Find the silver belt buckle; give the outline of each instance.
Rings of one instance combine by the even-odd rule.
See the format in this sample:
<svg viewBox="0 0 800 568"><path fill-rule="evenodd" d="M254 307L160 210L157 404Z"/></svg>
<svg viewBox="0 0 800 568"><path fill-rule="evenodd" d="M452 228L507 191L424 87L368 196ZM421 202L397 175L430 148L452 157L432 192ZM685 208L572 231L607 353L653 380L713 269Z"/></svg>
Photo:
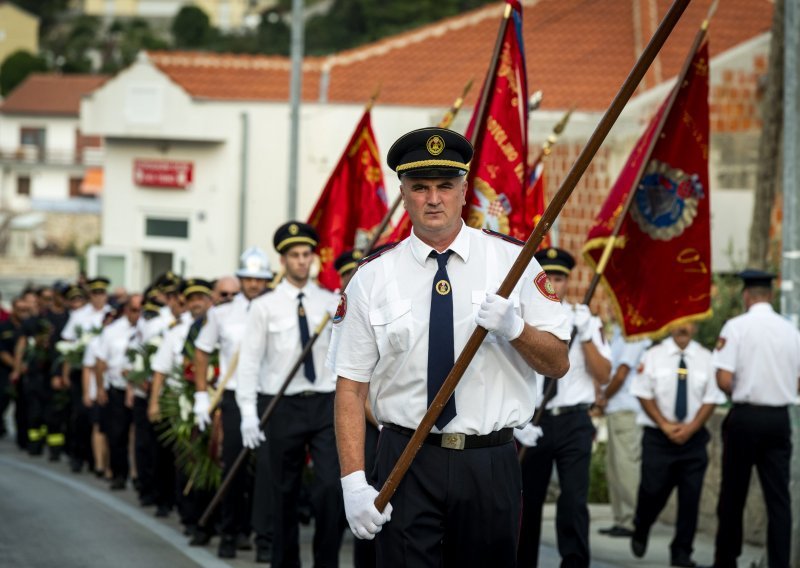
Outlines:
<svg viewBox="0 0 800 568"><path fill-rule="evenodd" d="M466 435L462 433L443 433L441 440L441 447L449 449L459 450L463 450L465 446L465 441Z"/></svg>

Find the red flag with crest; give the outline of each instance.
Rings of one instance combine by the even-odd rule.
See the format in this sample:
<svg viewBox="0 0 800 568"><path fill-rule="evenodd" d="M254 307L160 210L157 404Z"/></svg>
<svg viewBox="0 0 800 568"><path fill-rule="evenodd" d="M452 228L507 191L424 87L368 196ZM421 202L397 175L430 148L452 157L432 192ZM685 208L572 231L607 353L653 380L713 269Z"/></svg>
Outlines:
<svg viewBox="0 0 800 568"><path fill-rule="evenodd" d="M661 131L656 133L662 114L667 110L669 98L664 102L633 150L590 231L582 253L591 266L596 267L631 189L636 191L630 209L623 222L603 277L603 283L613 299L616 312L626 337L634 338L661 334L672 323L703 318L710 314L711 260L708 158L709 142L709 71L707 41L694 53L684 81L675 87L679 90ZM654 136L659 136L648 159L645 154ZM636 178L644 159L648 162L640 180Z"/></svg>
<svg viewBox="0 0 800 568"><path fill-rule="evenodd" d="M373 233L379 226L387 210L387 201L380 163L380 156L371 124L371 115L369 107L364 113L309 217L308 223L316 229L320 238L318 249L321 262L319 283L332 291L340 287L340 278L332 263L344 251L355 248L366 248Z"/></svg>
<svg viewBox="0 0 800 568"><path fill-rule="evenodd" d="M473 227L495 230L525 241L534 227L535 209L526 196L526 166L528 154L528 90L522 31L522 16L520 2L507 0L508 17L503 20L505 24L498 61L493 75L485 78L481 101L486 97L485 111L480 113L480 103L467 129L466 137L473 142L475 150L468 179L469 184L464 211L465 222Z"/></svg>

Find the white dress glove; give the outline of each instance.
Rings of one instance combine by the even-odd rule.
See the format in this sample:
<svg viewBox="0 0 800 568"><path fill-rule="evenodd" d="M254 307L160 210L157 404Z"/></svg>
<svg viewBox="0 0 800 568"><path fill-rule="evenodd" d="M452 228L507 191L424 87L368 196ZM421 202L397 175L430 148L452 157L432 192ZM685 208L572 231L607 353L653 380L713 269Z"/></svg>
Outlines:
<svg viewBox="0 0 800 568"><path fill-rule="evenodd" d="M380 532L383 524L391 520L392 505L388 503L382 514L373 504L379 492L368 484L363 470L358 470L341 479L346 517L353 534L360 539L372 540L376 534Z"/></svg>
<svg viewBox="0 0 800 568"><path fill-rule="evenodd" d="M541 427L535 426L531 423L527 423L522 429L516 428L513 431L514 436L519 443L528 447L534 447L537 445L538 441L543 435L543 431Z"/></svg>
<svg viewBox="0 0 800 568"><path fill-rule="evenodd" d="M589 341L592 339L593 327L591 324L592 318L592 314L589 307L584 304L580 304L575 307L574 327L575 325L577 332L576 339L581 342Z"/></svg>
<svg viewBox="0 0 800 568"><path fill-rule="evenodd" d="M514 305L512 301L492 293L487 292L485 300L481 304L477 315L475 319L476 324L492 332L497 336L511 341L519 337L522 333L525 323L522 317L517 314L514 309Z"/></svg>
<svg viewBox="0 0 800 568"><path fill-rule="evenodd" d="M193 411L195 418L195 422L201 432L205 431L206 426L210 424L211 422L209 411L210 404L208 394L206 391L199 391L194 393L194 400Z"/></svg>
<svg viewBox="0 0 800 568"><path fill-rule="evenodd" d="M262 442L266 440L265 435L260 426L260 421L254 411L245 413L243 412L240 426L243 445L250 449L255 449Z"/></svg>

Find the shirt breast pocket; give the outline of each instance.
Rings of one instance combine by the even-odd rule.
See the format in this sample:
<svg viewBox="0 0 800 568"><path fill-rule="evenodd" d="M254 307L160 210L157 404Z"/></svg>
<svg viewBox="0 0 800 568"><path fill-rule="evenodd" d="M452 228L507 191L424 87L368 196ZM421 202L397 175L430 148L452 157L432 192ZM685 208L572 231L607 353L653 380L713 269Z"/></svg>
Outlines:
<svg viewBox="0 0 800 568"><path fill-rule="evenodd" d="M674 398L677 392L677 366L674 370L663 368L657 369L654 374L656 379L655 390L657 398L670 404L674 404Z"/></svg>
<svg viewBox="0 0 800 568"><path fill-rule="evenodd" d="M380 354L391 352L403 352L409 350L412 344L413 336L413 322L411 300L400 300L385 305L370 311L369 315L370 323L374 331L378 348Z"/></svg>
<svg viewBox="0 0 800 568"><path fill-rule="evenodd" d="M270 342L278 350L288 349L292 347L293 343L300 344L300 339L299 330L296 329L297 319L285 318L278 320L269 322L268 327L268 333Z"/></svg>

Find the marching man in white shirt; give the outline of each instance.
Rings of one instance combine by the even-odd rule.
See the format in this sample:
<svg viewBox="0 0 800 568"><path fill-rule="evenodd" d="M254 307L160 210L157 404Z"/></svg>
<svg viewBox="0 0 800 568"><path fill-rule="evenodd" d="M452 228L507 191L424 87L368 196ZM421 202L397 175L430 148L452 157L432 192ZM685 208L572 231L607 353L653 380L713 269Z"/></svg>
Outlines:
<svg viewBox="0 0 800 568"><path fill-rule="evenodd" d="M704 426L717 405L726 401L714 378L710 352L692 339L695 332L694 323L675 324L668 338L645 353L639 372L631 386L631 393L638 397L645 413L639 420L644 427L642 446L642 467L631 548L636 558L645 555L650 530L674 489L678 492L678 512L674 539L671 544L671 566L696 567L691 558L704 476L708 463L706 446L711 437Z"/></svg>
<svg viewBox="0 0 800 568"><path fill-rule="evenodd" d="M264 465L269 464L274 503L274 536L272 554L272 568L299 566L299 533L297 503L307 446L314 463L314 480L311 489L311 500L315 519L314 564L320 566L337 566L342 534L342 499L339 484L339 470L333 424L335 377L324 365L330 338L330 326L326 326L311 352L289 384L266 429L266 446L258 457L256 475L261 475ZM274 291L252 301L240 351L236 398L242 416L241 429L244 446L254 448L265 441L265 434L260 429L257 402L265 406L278 391L317 326L335 308L337 297L310 280L310 271L319 237L311 226L300 222L289 222L277 229L273 241L285 272L284 278Z"/></svg>
<svg viewBox="0 0 800 568"><path fill-rule="evenodd" d="M227 476L230 468L243 448L240 429L241 417L236 401L237 370L230 367L236 364L234 357L239 351L252 302L267 291L267 287L273 276L266 253L257 247L251 247L242 254L236 275L241 281L241 291L230 302L213 307L207 314L207 320L195 342L195 392L194 414L201 431L211 422L207 389L207 373L209 356L219 347L220 377L229 376L220 404L223 434L222 450L223 478ZM222 533L218 553L220 558L235 558L238 539L241 547L249 549L251 502L246 496L251 493L246 468L241 468L222 500L221 509ZM272 525L272 513L269 480L265 466L257 479L253 501L253 524L256 534L256 561L267 562L271 559Z"/></svg>

